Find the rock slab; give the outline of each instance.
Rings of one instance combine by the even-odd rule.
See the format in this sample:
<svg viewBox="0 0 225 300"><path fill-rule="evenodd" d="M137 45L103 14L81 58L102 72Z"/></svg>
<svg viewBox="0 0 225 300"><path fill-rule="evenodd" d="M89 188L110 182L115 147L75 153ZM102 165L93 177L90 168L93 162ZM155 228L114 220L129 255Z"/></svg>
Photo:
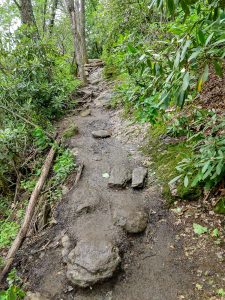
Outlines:
<svg viewBox="0 0 225 300"><path fill-rule="evenodd" d="M126 185L131 179L131 174L129 170L124 166L116 166L112 168L108 184L109 187L114 188L122 188L126 187Z"/></svg>
<svg viewBox="0 0 225 300"><path fill-rule="evenodd" d="M119 254L119 249L110 242L102 240L94 240L82 241L78 242L77 246L70 252L68 258L67 273L67 277L70 281L74 285L82 287L86 287L91 286L98 282L111 277L119 264L121 260Z"/></svg>
<svg viewBox="0 0 225 300"><path fill-rule="evenodd" d="M98 131L93 131L92 134L93 137L96 138L107 138L111 136L111 133L109 131L105 130L96 130Z"/></svg>
<svg viewBox="0 0 225 300"><path fill-rule="evenodd" d="M145 179L147 176L147 168L142 167L138 167L133 170L132 177L132 187L135 188L142 188L144 185Z"/></svg>

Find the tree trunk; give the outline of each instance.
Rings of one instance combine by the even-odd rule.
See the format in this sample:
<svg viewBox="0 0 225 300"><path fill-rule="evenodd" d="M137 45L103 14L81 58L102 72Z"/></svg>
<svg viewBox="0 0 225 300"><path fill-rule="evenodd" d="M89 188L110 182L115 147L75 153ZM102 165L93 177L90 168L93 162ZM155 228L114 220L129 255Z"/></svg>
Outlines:
<svg viewBox="0 0 225 300"><path fill-rule="evenodd" d="M80 27L81 43L82 53L84 64L88 63L88 59L86 46L86 42L85 23L85 0L80 0Z"/></svg>
<svg viewBox="0 0 225 300"><path fill-rule="evenodd" d="M30 25L36 25L35 22L31 0L20 0L20 8L21 20L23 24Z"/></svg>
<svg viewBox="0 0 225 300"><path fill-rule="evenodd" d="M58 0L54 0L53 2L51 16L49 27L49 33L51 37L52 34L54 25L56 13L57 8L58 4Z"/></svg>
<svg viewBox="0 0 225 300"><path fill-rule="evenodd" d="M47 6L47 0L45 0L44 4L43 15L43 36L46 30L46 20Z"/></svg>
<svg viewBox="0 0 225 300"><path fill-rule="evenodd" d="M78 67L79 75L84 84L88 83L87 82L87 79L85 73L84 66L84 62L82 52L81 43L82 45L81 38L79 31L80 23L80 18L79 18L75 8L75 5L74 0L66 0L67 7L71 20L71 25L73 34L74 42L74 46L75 50L76 60Z"/></svg>

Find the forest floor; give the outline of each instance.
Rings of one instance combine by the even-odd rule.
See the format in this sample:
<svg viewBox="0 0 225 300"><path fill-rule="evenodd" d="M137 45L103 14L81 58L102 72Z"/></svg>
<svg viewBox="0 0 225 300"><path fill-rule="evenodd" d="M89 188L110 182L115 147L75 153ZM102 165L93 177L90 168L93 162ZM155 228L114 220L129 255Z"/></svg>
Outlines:
<svg viewBox="0 0 225 300"><path fill-rule="evenodd" d="M179 203L170 210L161 194L161 188L151 167L151 158L146 156L140 151L140 147L149 142L148 126L135 123L122 117L122 110L108 108L112 93L111 83L103 80L101 67L90 70L88 86L80 90L79 108L59 123L57 129L62 130L74 124L80 129L77 135L67 140L68 145L77 158L77 164L84 164L82 175L77 185L71 188L65 187L64 197L57 206L54 213L55 223L24 244L17 258L16 266L25 283L25 289L33 293L27 299L36 299L116 300L167 300L184 299L188 300L223 299L223 289L225 285L224 248L210 235L196 235L193 230L193 223L198 223L205 218L214 225L215 217L205 213L197 202L184 204ZM134 190L128 180L122 183L123 188L118 188L125 177L136 167L148 167L148 177L143 188ZM93 131L106 130L103 134L110 136L97 138L93 136ZM102 277L112 277L96 284L89 284ZM75 286L72 282L90 286L85 288ZM67 254L75 248L75 256Z"/></svg>

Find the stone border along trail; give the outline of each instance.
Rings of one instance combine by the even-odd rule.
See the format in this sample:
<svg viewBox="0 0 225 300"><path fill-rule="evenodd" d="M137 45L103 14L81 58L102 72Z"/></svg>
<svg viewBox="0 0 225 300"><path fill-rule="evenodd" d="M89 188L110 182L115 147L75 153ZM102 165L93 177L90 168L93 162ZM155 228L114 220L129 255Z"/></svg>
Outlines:
<svg viewBox="0 0 225 300"><path fill-rule="evenodd" d="M189 267L184 259L181 242L177 240L172 218L168 211L164 209L159 186L147 182L147 170L142 164L143 157L138 151L137 141L124 143L119 140L119 135L126 130L121 119L119 121L117 112L104 108L109 104L112 94L107 82L102 79L102 68L89 68L89 85L78 92L81 96L78 102L83 108L78 116L70 116L64 121L66 125L76 124L79 129L79 134L69 140L68 145L77 156L77 160L84 163L84 169L81 179L76 187L66 194L56 208L55 215L56 224L40 234L35 240L24 245L18 265L25 282L26 289L30 291L27 296L26 300L69 299L83 300L87 299L98 300L154 300L197 299L192 293L192 279ZM153 177L150 171L149 178Z"/></svg>

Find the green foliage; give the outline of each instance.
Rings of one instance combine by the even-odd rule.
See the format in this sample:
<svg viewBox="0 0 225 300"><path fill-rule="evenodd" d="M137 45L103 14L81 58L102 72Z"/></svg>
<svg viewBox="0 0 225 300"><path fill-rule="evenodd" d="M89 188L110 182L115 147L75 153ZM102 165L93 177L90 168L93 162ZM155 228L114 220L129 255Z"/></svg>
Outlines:
<svg viewBox="0 0 225 300"><path fill-rule="evenodd" d="M75 87L75 82L68 69L65 57L59 53L52 43L44 40L32 39L23 32L17 32L14 38L16 46L8 51L2 47L0 59L3 66L7 65L7 72L1 73L1 88L0 99L7 107L9 104L16 105L17 110L20 105L26 110L34 111L31 115L35 118L35 111L52 119L60 115L65 107L68 95Z"/></svg>
<svg viewBox="0 0 225 300"><path fill-rule="evenodd" d="M0 299L3 300L17 300L24 299L24 298L26 294L20 287L21 283L21 279L17 276L16 271L14 268L9 274L7 278L7 280L9 287L8 289L4 291L0 291Z"/></svg>
<svg viewBox="0 0 225 300"><path fill-rule="evenodd" d="M1 221L0 224L0 249L10 245L10 244L16 235L18 231L19 227L19 225L15 222L5 221Z"/></svg>
<svg viewBox="0 0 225 300"><path fill-rule="evenodd" d="M225 198L223 197L220 199L219 199L215 207L214 206L214 211L217 213L221 214L225 214Z"/></svg>
<svg viewBox="0 0 225 300"><path fill-rule="evenodd" d="M61 149L58 154L55 161L53 168L55 174L54 177L55 182L63 182L70 173L74 168L76 164L75 163L75 158L71 151L68 149Z"/></svg>
<svg viewBox="0 0 225 300"><path fill-rule="evenodd" d="M15 285L11 285L6 291L0 291L0 299L3 300L17 300L24 299L25 295L26 295L24 291L19 287Z"/></svg>
<svg viewBox="0 0 225 300"><path fill-rule="evenodd" d="M193 224L193 228L194 232L198 235L201 235L208 232L208 228L200 225L200 224L195 223Z"/></svg>
<svg viewBox="0 0 225 300"><path fill-rule="evenodd" d="M139 120L156 123L169 105L175 105L182 108L186 100L190 102L202 89L209 76L211 66L213 66L217 75L222 76L225 38L224 34L225 18L224 12L218 8L222 5L217 1L210 1L209 8L200 1L194 1L191 6L184 1L178 1L178 5L174 0L168 1L152 1L151 5L145 1L139 1L128 6L126 2L115 0L106 5L100 4L98 14L99 22L105 25L106 33L101 29L101 33L104 37L103 57L106 62L106 75L121 75L117 78L121 83L117 90L118 98L121 98L127 109L131 110Z"/></svg>
<svg viewBox="0 0 225 300"><path fill-rule="evenodd" d="M42 150L43 150L48 146L50 141L48 137L46 135L41 127L36 127L33 131L33 137L35 138L34 143L36 145L37 149Z"/></svg>
<svg viewBox="0 0 225 300"><path fill-rule="evenodd" d="M63 137L66 139L70 138L77 134L78 134L79 130L76 124L73 124L69 126L63 133Z"/></svg>
<svg viewBox="0 0 225 300"><path fill-rule="evenodd" d="M210 188L214 186L219 183L225 174L225 139L222 130L225 124L223 118L218 117L214 114L210 119L210 120L203 125L204 127L201 136L198 132L196 135L201 139L197 143L193 144L193 151L194 155L181 161L176 168L182 175L176 179L178 180L183 177L184 179L184 185L187 186L191 183L191 186L195 186L199 184L204 184L205 188ZM189 177L193 178L190 183Z"/></svg>
<svg viewBox="0 0 225 300"><path fill-rule="evenodd" d="M222 287L221 289L218 289L217 292L218 295L224 297L225 295L225 291Z"/></svg>

